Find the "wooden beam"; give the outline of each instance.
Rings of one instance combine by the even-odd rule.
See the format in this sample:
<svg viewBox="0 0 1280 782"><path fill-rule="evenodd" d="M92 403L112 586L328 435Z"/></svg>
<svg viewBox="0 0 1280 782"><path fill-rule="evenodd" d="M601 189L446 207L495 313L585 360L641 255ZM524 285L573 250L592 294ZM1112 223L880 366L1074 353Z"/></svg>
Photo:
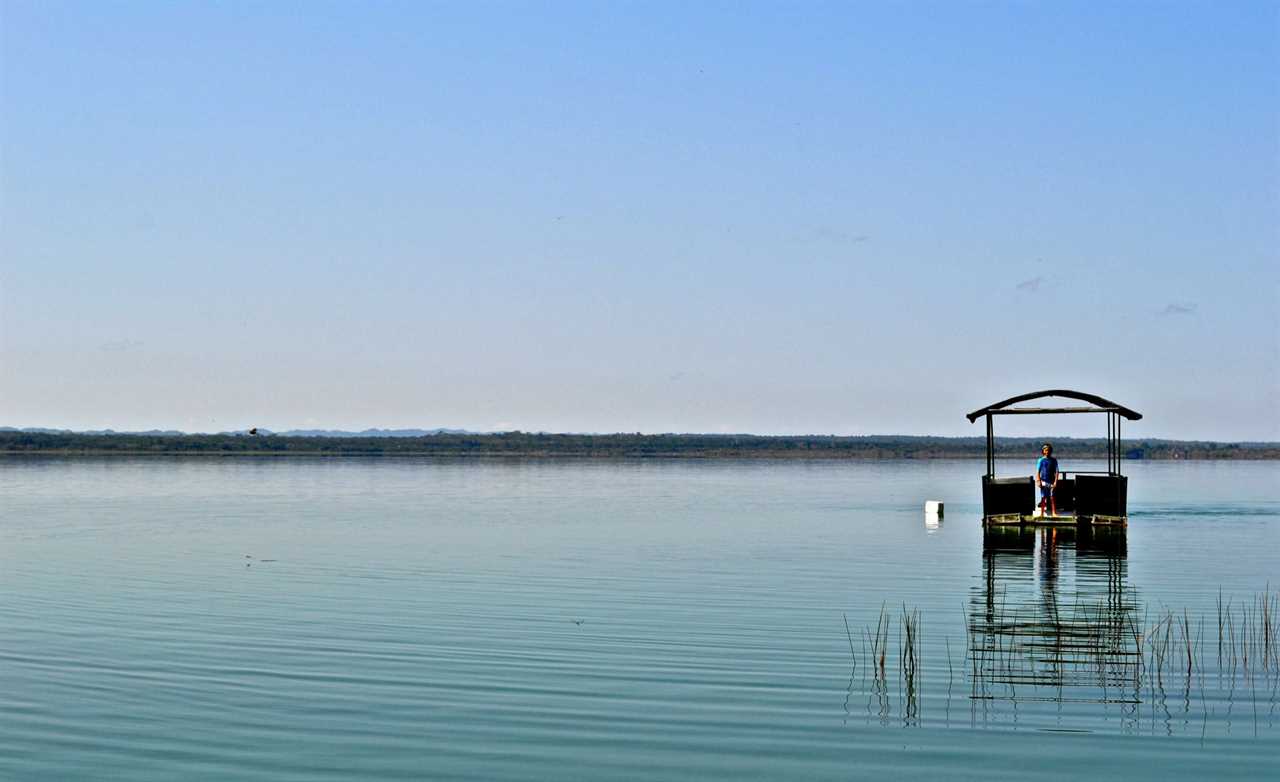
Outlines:
<svg viewBox="0 0 1280 782"><path fill-rule="evenodd" d="M1046 414L1098 413L1112 413L1116 412L1115 408L1091 407L1074 407L1072 408L1012 408L998 409L987 411L988 415Z"/></svg>
<svg viewBox="0 0 1280 782"><path fill-rule="evenodd" d="M1128 408L1122 406L1110 400L1091 394L1064 389L1049 389L1015 396L965 415L972 424L979 417L988 412L1004 411L1018 403L1049 397L1072 399L1089 403L1102 410L1116 412L1132 420L1140 420L1142 415ZM1044 412L1070 412L1067 410L1044 410Z"/></svg>

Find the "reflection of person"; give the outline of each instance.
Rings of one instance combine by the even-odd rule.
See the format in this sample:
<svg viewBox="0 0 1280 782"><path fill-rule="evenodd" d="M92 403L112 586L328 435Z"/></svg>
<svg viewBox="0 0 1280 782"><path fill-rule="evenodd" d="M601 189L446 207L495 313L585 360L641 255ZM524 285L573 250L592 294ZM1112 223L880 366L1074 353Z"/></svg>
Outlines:
<svg viewBox="0 0 1280 782"><path fill-rule="evenodd" d="M1054 496L1054 489L1058 480L1058 462L1052 455L1053 449L1051 443L1045 443L1042 447L1042 454L1036 465L1036 482L1040 489L1040 505L1041 515L1045 513L1047 502L1050 515L1056 516L1056 502Z"/></svg>

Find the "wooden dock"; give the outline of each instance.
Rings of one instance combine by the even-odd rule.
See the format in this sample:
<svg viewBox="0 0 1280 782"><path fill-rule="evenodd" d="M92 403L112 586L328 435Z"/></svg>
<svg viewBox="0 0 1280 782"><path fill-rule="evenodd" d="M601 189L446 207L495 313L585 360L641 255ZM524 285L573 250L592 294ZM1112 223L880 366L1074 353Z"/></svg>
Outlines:
<svg viewBox="0 0 1280 782"><path fill-rule="evenodd" d="M1078 516L1074 514L1059 515L1039 514L1008 513L986 516L983 521L984 526L1020 525L1033 526L1091 525L1096 526L1127 526L1127 516L1110 516L1097 514Z"/></svg>
<svg viewBox="0 0 1280 782"><path fill-rule="evenodd" d="M986 470L982 478L983 526L988 527L999 525L1040 526L1127 526L1127 479L1120 470L1124 453L1120 436L1122 419L1134 421L1143 419L1140 413L1096 395L1065 389L1051 389L1022 394L979 409L965 416L972 423L985 417L987 451ZM1052 462L1055 509L1063 514L1037 515L1038 477L1024 473L1013 476L997 477L993 418L1007 415L1073 414L1103 414L1107 422L1107 465L1105 471L1083 470L1064 470ZM1089 406L1041 407L1025 407L1022 403L1048 397L1056 397L1086 402ZM1051 443L1043 443L1039 453L1050 457L1053 451ZM1024 466L1030 468L1034 457L1028 452ZM1036 472L1042 465L1036 460Z"/></svg>

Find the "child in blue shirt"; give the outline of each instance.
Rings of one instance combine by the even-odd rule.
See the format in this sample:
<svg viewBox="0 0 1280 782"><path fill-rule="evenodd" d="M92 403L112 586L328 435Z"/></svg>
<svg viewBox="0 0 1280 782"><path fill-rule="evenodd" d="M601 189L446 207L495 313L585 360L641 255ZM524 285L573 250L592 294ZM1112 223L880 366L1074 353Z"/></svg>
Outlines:
<svg viewBox="0 0 1280 782"><path fill-rule="evenodd" d="M1045 443L1042 447L1042 454L1036 465L1036 481L1040 491L1040 508L1042 516L1046 509L1046 501L1051 515L1056 516L1056 503L1054 497L1054 489L1058 480L1058 461L1051 455L1053 449L1051 443Z"/></svg>

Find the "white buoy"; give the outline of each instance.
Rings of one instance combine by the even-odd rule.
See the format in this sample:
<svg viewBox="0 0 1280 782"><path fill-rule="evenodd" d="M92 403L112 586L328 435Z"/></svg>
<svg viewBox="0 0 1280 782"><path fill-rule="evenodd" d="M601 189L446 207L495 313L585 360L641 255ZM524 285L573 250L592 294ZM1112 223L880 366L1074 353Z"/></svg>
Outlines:
<svg viewBox="0 0 1280 782"><path fill-rule="evenodd" d="M940 528L943 515L943 503L939 501L926 501L924 510L925 522L925 527L931 533Z"/></svg>

